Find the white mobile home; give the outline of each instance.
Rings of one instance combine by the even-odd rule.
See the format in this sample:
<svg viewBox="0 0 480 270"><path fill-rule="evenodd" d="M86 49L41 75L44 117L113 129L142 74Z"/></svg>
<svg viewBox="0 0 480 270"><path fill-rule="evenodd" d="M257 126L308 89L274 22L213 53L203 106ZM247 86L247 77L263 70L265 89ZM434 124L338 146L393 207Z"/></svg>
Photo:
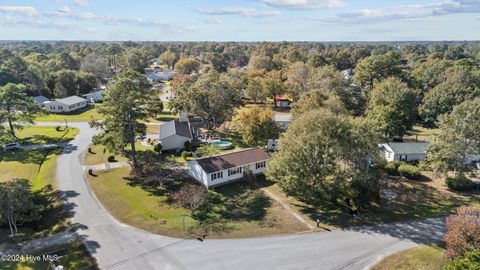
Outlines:
<svg viewBox="0 0 480 270"><path fill-rule="evenodd" d="M197 160L188 162L190 176L208 188L225 184L231 182L241 180L245 173L262 174L265 170L271 157L267 152L260 148L252 148L216 156L197 159Z"/></svg>
<svg viewBox="0 0 480 270"><path fill-rule="evenodd" d="M430 145L430 142L390 142L392 143L379 144L378 147L379 154L387 161L403 161L408 162L418 160L422 160L426 158L427 153L427 149Z"/></svg>
<svg viewBox="0 0 480 270"><path fill-rule="evenodd" d="M185 142L191 142L192 138L193 138L191 130L188 121L183 121L174 120L160 125L160 132L159 139L163 150L179 150L184 148Z"/></svg>
<svg viewBox="0 0 480 270"><path fill-rule="evenodd" d="M60 113L69 112L81 109L86 107L87 103L86 99L76 96L71 96L69 97L60 99L56 99L52 101L47 101L43 103L45 107L46 110L55 113Z"/></svg>

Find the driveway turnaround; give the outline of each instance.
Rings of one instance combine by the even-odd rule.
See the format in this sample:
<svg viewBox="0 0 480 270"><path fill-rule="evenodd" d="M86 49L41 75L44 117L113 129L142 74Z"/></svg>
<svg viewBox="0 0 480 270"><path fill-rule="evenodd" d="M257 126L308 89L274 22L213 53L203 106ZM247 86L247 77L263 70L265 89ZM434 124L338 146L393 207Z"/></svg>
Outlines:
<svg viewBox="0 0 480 270"><path fill-rule="evenodd" d="M367 268L386 255L424 243L441 240L444 233L444 219L431 219L379 225L367 227L358 227L328 232L299 234L283 236L241 239L216 240L178 239L153 234L121 223L113 218L95 197L84 175L83 154L88 147L95 132L85 123L68 123L81 131L76 138L65 147L57 162L57 179L59 188L63 195L66 206L69 211L78 235L98 262L101 269L143 270L158 269L282 269L362 269ZM42 123L42 125L60 125L63 123Z"/></svg>

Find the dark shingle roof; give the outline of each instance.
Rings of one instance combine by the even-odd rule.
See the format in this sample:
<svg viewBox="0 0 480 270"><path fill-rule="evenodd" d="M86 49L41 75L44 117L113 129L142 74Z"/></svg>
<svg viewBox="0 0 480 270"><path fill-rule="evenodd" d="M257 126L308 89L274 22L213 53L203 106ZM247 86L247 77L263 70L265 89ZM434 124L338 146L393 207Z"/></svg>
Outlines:
<svg viewBox="0 0 480 270"><path fill-rule="evenodd" d="M270 156L267 152L260 148L252 148L239 151L216 156L198 159L197 161L198 163L206 173L210 173L228 169L246 165L270 159Z"/></svg>
<svg viewBox="0 0 480 270"><path fill-rule="evenodd" d="M393 143L388 143L389 147L392 149L395 154L425 154L427 149L430 145L430 143L428 142L391 142Z"/></svg>
<svg viewBox="0 0 480 270"><path fill-rule="evenodd" d="M189 138L193 138L192 137L189 126L187 122L181 122L177 120L173 120L171 121L160 125L160 140L164 138L166 138L173 135L177 135Z"/></svg>

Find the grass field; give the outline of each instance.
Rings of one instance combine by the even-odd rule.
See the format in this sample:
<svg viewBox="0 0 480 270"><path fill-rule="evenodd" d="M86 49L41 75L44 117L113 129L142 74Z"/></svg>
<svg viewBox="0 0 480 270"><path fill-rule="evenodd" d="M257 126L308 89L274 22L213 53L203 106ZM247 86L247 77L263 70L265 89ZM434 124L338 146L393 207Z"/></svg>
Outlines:
<svg viewBox="0 0 480 270"><path fill-rule="evenodd" d="M420 126L414 126L410 132L404 138L405 140L412 141L433 141L434 137L439 134L439 129L435 128L428 128Z"/></svg>
<svg viewBox="0 0 480 270"><path fill-rule="evenodd" d="M123 222L155 233L172 236L181 237L185 236L183 229L182 215L191 215L191 211L187 209L173 205L168 201L167 190L158 187L149 189L134 185L124 178L128 176L128 168L121 168L108 171L99 172L97 177L89 176L89 182L96 195L110 213ZM304 225L288 214L281 205L268 200L263 206L250 209L231 208L231 204L218 203L212 206L212 215L220 215L228 220L228 224L233 229L221 234L210 236L216 238L229 238L292 233L305 230ZM229 201L234 197L243 192L244 186L234 184L215 189L220 201ZM188 216L185 220L186 228L193 226L196 222ZM166 224L159 224L158 220L165 220Z"/></svg>
<svg viewBox="0 0 480 270"><path fill-rule="evenodd" d="M38 149L36 150L0 151L0 181L8 181L14 178L18 178L27 179L31 181L34 190L38 190L47 185L55 186L56 158L60 150L46 150ZM48 143L65 142L71 140L78 134L79 130L75 128L71 128L66 131L62 130L58 131L53 127L28 126L23 129L18 131L17 135L22 143Z"/></svg>
<svg viewBox="0 0 480 270"><path fill-rule="evenodd" d="M69 113L67 114L56 114L52 113L42 116L36 118L35 122L66 122L64 121L71 122L87 122L93 119L101 119L103 118L98 112L96 108L95 107L90 109L82 111ZM95 105L98 106L102 106L100 105Z"/></svg>
<svg viewBox="0 0 480 270"><path fill-rule="evenodd" d="M115 154L111 153L102 145L91 145L91 152L85 152L84 160L84 164L87 165L92 165L106 163L108 162L107 158L111 155L115 156L116 161L117 161L121 162L129 160L127 158L120 154Z"/></svg>
<svg viewBox="0 0 480 270"><path fill-rule="evenodd" d="M66 131L63 126L59 131L55 127L45 126L27 126L22 129L17 131L16 134L22 143L37 144L43 144L64 142L72 140L79 133L79 129L70 127Z"/></svg>
<svg viewBox="0 0 480 270"><path fill-rule="evenodd" d="M85 247L80 241L77 241L66 245L52 248L52 250L46 250L40 254L33 254L36 255L57 255L61 257L55 264L56 266L61 265L63 266L65 270L75 269L90 270L94 270L99 269L94 258L91 257L89 253ZM28 270L47 269L51 269L48 262L40 261L42 262L18 262L4 263L0 264L0 270Z"/></svg>
<svg viewBox="0 0 480 270"><path fill-rule="evenodd" d="M445 249L437 246L421 246L396 253L385 258L371 269L374 270L409 270L413 269L418 270L442 270L448 260L444 257Z"/></svg>

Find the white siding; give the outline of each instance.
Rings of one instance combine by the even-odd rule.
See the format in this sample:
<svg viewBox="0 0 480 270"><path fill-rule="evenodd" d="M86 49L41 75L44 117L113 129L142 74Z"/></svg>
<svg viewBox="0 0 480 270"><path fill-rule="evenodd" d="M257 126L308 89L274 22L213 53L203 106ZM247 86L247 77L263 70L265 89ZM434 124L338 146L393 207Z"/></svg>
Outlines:
<svg viewBox="0 0 480 270"><path fill-rule="evenodd" d="M251 170L253 174L257 175L265 172L266 166L268 166L268 160L265 160L265 167L256 169L256 163L243 166L239 166L242 168L242 171L243 172L228 176L228 171L232 169L239 168L237 167L226 170L222 170L223 176L222 178L218 178L214 180L213 181L211 175L219 172L216 172L208 174L207 175L207 180L208 178L207 185L205 186L210 187L220 185L237 180L238 180L242 179L245 171L245 169Z"/></svg>
<svg viewBox="0 0 480 270"><path fill-rule="evenodd" d="M168 150L183 149L186 141L192 141L189 138L177 135L174 135L164 138L160 141L162 146L163 151L164 150Z"/></svg>
<svg viewBox="0 0 480 270"><path fill-rule="evenodd" d="M189 170L189 175L196 180L202 184L206 186L208 186L208 180L207 175L203 169L200 166L197 161L190 161L188 162Z"/></svg>
<svg viewBox="0 0 480 270"><path fill-rule="evenodd" d="M85 101L71 105L67 105L57 101L50 101L52 102L45 103L45 109L48 111L56 113L69 112L84 108L86 107L86 101Z"/></svg>

